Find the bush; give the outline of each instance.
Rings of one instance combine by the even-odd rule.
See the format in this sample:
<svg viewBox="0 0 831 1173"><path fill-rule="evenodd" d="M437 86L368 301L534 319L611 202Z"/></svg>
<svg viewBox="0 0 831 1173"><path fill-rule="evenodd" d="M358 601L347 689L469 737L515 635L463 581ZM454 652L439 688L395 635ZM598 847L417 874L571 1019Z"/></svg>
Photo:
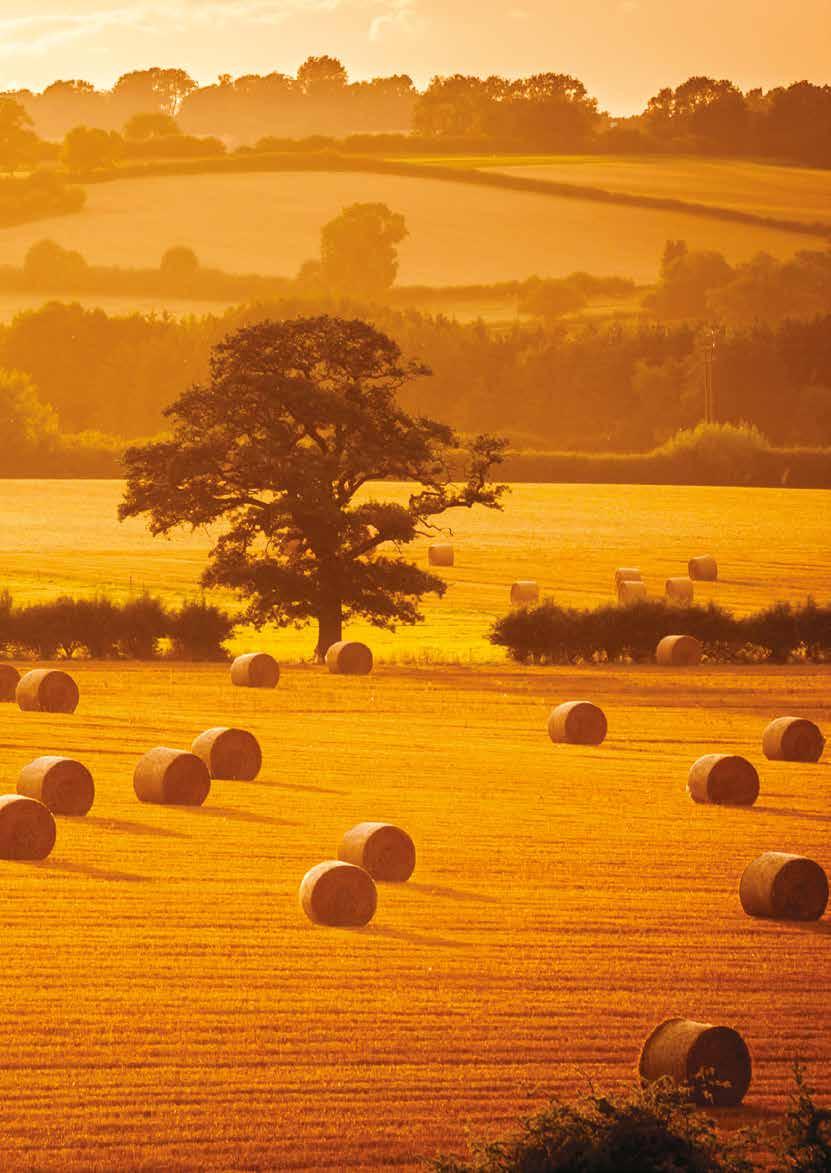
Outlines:
<svg viewBox="0 0 831 1173"><path fill-rule="evenodd" d="M169 627L169 618L160 600L146 593L123 604L119 649L121 654L127 659L146 660L153 659L158 653L159 640L165 636Z"/></svg>
<svg viewBox="0 0 831 1173"><path fill-rule="evenodd" d="M813 1099L813 1089L809 1086L799 1063L794 1063L794 1089L792 1093L790 1106L786 1114L779 1144L775 1147L778 1156L785 1164L777 1169L777 1173L783 1173L787 1170L797 1173L829 1173L831 1169L831 1111L817 1107Z"/></svg>
<svg viewBox="0 0 831 1173"><path fill-rule="evenodd" d="M42 218L79 211L85 203L86 194L81 187L70 185L53 171L44 170L35 172L25 178L9 177L0 179L0 227L7 227Z"/></svg>
<svg viewBox="0 0 831 1173"><path fill-rule="evenodd" d="M706 659L728 661L809 659L823 662L831 656L831 605L820 607L811 599L797 607L781 602L745 618L738 618L716 605L679 607L660 600L644 601L626 607L610 604L589 611L560 607L551 599L537 606L517 609L496 621L489 634L490 643L507 648L511 658L522 663L566 663L631 659L637 661L652 660L658 642L667 635L683 632L703 641Z"/></svg>
<svg viewBox="0 0 831 1173"><path fill-rule="evenodd" d="M714 1122L694 1108L683 1090L664 1080L645 1088L637 1088L624 1098L608 1098L591 1092L581 1101L566 1105L553 1098L545 1109L523 1121L521 1130L514 1138L488 1143L473 1143L469 1161L443 1157L426 1163L436 1173L662 1173L688 1171L695 1173L751 1173L753 1166L745 1155L746 1143L743 1133L728 1140L717 1132Z"/></svg>
<svg viewBox="0 0 831 1173"><path fill-rule="evenodd" d="M51 602L33 604L16 609L8 592L0 593L0 654L49 660L85 655L95 659L126 658L144 660L153 658L158 654L160 639L167 637L172 643L171 657L192 660L223 660L229 658L221 643L231 635L235 627L234 619L217 608L204 603L183 605L178 611L169 612L159 599L146 594L122 604L103 596L86 599L75 599L63 596Z"/></svg>
<svg viewBox="0 0 831 1173"><path fill-rule="evenodd" d="M744 423L738 425L701 422L693 429L682 429L652 453L657 460L666 460L675 469L681 469L723 484L739 483L755 479L758 470L770 452L770 444L755 425Z"/></svg>
<svg viewBox="0 0 831 1173"><path fill-rule="evenodd" d="M178 659L202 661L228 659L228 654L221 645L231 634L235 625L230 616L213 606L201 602L184 604L179 611L170 617L168 632L172 641L172 657Z"/></svg>

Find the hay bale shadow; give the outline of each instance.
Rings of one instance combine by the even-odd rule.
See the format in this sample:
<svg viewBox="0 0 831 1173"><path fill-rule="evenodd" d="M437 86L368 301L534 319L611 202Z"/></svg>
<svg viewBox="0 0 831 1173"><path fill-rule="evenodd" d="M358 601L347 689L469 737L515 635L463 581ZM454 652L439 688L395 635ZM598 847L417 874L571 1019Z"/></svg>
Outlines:
<svg viewBox="0 0 831 1173"><path fill-rule="evenodd" d="M497 898L479 893L465 891L443 886L408 881L406 884L396 885L396 890L403 892L413 891L420 894L463 901L470 901L495 904L500 902Z"/></svg>
<svg viewBox="0 0 831 1173"><path fill-rule="evenodd" d="M757 804L754 809L758 812L787 817L798 818L821 823L831 823L831 815L824 814L817 812L809 812L801 811L791 808L759 805Z"/></svg>
<svg viewBox="0 0 831 1173"><path fill-rule="evenodd" d="M87 815L77 818L78 824L89 824L102 830L113 831L119 833L185 839L190 837L184 832L170 828L124 820Z"/></svg>
<svg viewBox="0 0 831 1173"><path fill-rule="evenodd" d="M223 818L231 821L274 826L289 826L294 827L302 825L296 821L284 819L215 805L186 808L194 815L209 818Z"/></svg>
<svg viewBox="0 0 831 1173"><path fill-rule="evenodd" d="M346 795L350 792L345 790L307 784L289 783L263 779L255 779L246 782L245 786L259 786L276 789L325 794Z"/></svg>
<svg viewBox="0 0 831 1173"><path fill-rule="evenodd" d="M122 872L110 869L99 868L92 865L47 859L34 866L46 871L55 871L95 879L119 882L144 883L153 883L152 878L144 875Z"/></svg>
<svg viewBox="0 0 831 1173"><path fill-rule="evenodd" d="M409 944L430 947L455 948L466 948L470 946L467 942L422 934L382 926L370 925L369 932L373 935L401 941Z"/></svg>

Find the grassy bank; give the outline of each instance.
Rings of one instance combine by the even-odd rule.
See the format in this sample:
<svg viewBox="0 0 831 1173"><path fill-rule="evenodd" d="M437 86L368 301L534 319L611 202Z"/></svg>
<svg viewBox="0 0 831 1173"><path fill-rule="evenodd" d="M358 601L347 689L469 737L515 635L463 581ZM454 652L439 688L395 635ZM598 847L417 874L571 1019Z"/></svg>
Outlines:
<svg viewBox="0 0 831 1173"><path fill-rule="evenodd" d="M696 428L683 431L664 445L646 453L515 452L506 458L502 473L509 481L534 483L645 484L818 488L831 488L831 451L827 448L772 448L754 428L703 424Z"/></svg>

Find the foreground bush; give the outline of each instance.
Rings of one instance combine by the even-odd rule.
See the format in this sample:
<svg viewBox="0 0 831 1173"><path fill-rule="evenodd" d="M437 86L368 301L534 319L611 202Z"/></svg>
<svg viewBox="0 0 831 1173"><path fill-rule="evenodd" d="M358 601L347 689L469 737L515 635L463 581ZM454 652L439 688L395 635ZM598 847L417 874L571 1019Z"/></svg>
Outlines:
<svg viewBox="0 0 831 1173"><path fill-rule="evenodd" d="M682 1173L749 1173L760 1168L775 1173L831 1173L831 1112L816 1105L813 1093L798 1062L793 1065L794 1083L789 1106L781 1118L763 1131L744 1129L727 1134L718 1130L716 1122L691 1104L685 1090L666 1079L647 1087L637 1086L621 1097L598 1096L593 1090L581 1100L566 1104L553 1098L543 1110L523 1120L515 1136L490 1142L473 1142L468 1160L444 1156L424 1162L435 1173Z"/></svg>
<svg viewBox="0 0 831 1173"><path fill-rule="evenodd" d="M754 1167L745 1154L747 1141L742 1133L728 1141L718 1133L714 1122L692 1106L682 1090L668 1083L661 1082L646 1089L637 1088L621 1099L588 1094L583 1100L567 1105L553 1098L545 1109L523 1121L517 1136L501 1141L473 1143L469 1161L441 1157L427 1164L436 1173L643 1173L669 1173L673 1171L697 1173L749 1173Z"/></svg>
<svg viewBox="0 0 831 1173"><path fill-rule="evenodd" d="M489 634L490 643L507 648L510 656L517 662L547 664L628 660L652 661L657 643L667 635L681 633L696 636L704 645L705 660L743 662L806 660L822 662L831 658L831 605L821 607L810 598L800 607L781 602L745 618L738 618L716 605L681 607L661 601L643 601L630 606L609 604L590 611L563 607L548 599L538 606L518 609L496 621Z"/></svg>
<svg viewBox="0 0 831 1173"><path fill-rule="evenodd" d="M229 657L222 643L233 634L235 620L223 611L205 603L186 603L178 610L168 610L158 598L144 595L121 604L103 596L87 599L59 598L53 601L15 608L7 591L0 594L0 656L8 658L36 658L42 660L85 656L96 659L152 659L159 655L162 639L170 642L169 658L185 660L223 660Z"/></svg>

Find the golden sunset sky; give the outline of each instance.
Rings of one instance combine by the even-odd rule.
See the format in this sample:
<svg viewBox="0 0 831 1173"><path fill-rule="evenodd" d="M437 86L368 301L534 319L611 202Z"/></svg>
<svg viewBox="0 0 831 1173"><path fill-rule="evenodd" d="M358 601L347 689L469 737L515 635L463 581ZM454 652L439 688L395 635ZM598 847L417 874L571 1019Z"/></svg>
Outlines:
<svg viewBox="0 0 831 1173"><path fill-rule="evenodd" d="M152 65L185 67L199 82L212 82L220 72L293 72L308 55L328 53L341 57L353 79L403 72L423 86L433 74L459 72L513 76L548 70L574 73L611 113L632 113L663 85L676 84L695 72L730 78L746 89L796 80L827 81L831 24L831 0L695 0L508 0L503 4L461 0L63 0L0 0L0 89L39 88L58 78L82 78L106 88L123 72Z"/></svg>

